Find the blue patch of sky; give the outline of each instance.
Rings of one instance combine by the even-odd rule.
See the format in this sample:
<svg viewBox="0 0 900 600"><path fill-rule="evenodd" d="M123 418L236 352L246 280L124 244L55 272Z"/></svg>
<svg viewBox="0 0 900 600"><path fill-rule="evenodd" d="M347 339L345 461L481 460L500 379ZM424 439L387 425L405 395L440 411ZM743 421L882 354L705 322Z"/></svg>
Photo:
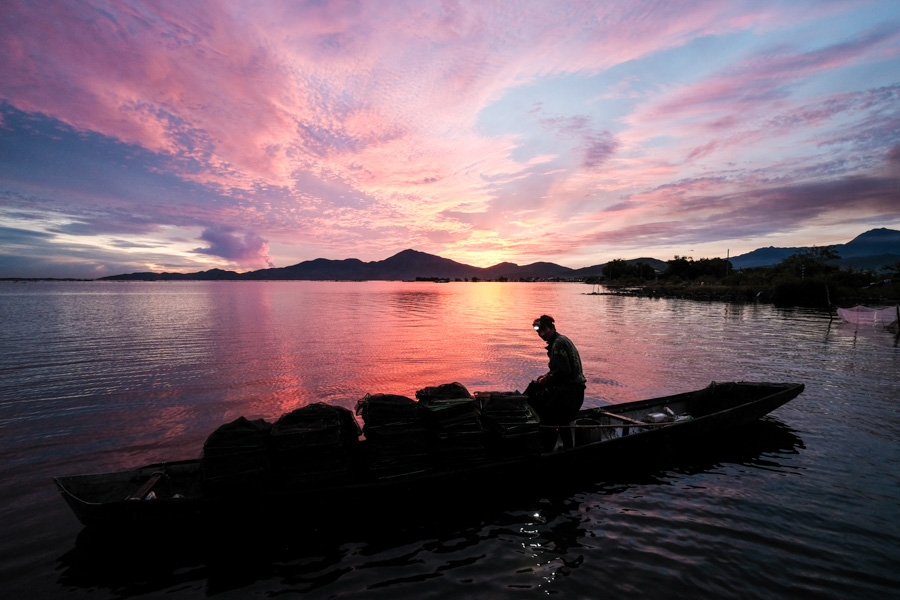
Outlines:
<svg viewBox="0 0 900 600"><path fill-rule="evenodd" d="M792 84L793 94L801 96L815 97L873 88L898 83L898 67L896 32L900 30L900 2L896 2L889 8L883 3L876 9L850 10L799 23L787 30L779 29L759 36L758 43L761 52L768 50L792 53L798 56L820 52L844 46L849 52L854 45L863 43L867 38L880 38L871 48L861 48L859 57L853 57L847 65L830 68L810 75ZM893 44L894 52L880 52L873 47L887 48L886 44ZM894 42L888 41L889 37L894 37Z"/></svg>
<svg viewBox="0 0 900 600"><path fill-rule="evenodd" d="M29 244L33 243L37 240L45 240L53 238L52 234L27 230L23 229L0 226L0 239L5 244L15 245L24 243Z"/></svg>
<svg viewBox="0 0 900 600"><path fill-rule="evenodd" d="M743 31L722 35L708 35L694 39L683 45L661 51L616 65L608 70L608 75L616 82L636 77L636 82L631 89L636 92L650 97L657 95L663 91L697 83L727 70L730 65L746 56L751 52L759 37L749 31Z"/></svg>
<svg viewBox="0 0 900 600"><path fill-rule="evenodd" d="M5 125L0 130L0 183L5 189L42 188L44 194L69 195L74 192L99 197L155 203L176 202L183 199L211 198L217 195L198 184L183 180L165 171L170 168L169 157L150 152L138 146L126 144L93 132L81 132L55 119L39 114L24 113L7 104L0 107Z"/></svg>
<svg viewBox="0 0 900 600"><path fill-rule="evenodd" d="M881 88L900 84L900 60L895 53L894 57L872 57L852 62L844 66L833 68L799 82L793 87L793 94L800 97L815 98Z"/></svg>

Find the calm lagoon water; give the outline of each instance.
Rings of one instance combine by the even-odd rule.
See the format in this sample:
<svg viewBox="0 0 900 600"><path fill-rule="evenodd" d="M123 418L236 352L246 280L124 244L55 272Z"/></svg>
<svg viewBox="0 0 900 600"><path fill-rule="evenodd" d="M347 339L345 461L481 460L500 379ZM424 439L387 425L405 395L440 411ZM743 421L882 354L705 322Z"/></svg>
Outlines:
<svg viewBox="0 0 900 600"><path fill-rule="evenodd" d="M77 598L201 597L418 598L470 597L661 598L864 598L900 596L900 346L891 332L830 321L828 313L774 307L591 295L591 287L575 284L344 282L196 282L160 283L52 282L20 284L2 282L0 296L0 568L6 597ZM52 486L51 476L127 468L157 461L196 457L212 429L239 416L270 419L308 402L325 401L352 408L367 392L411 395L422 387L457 381L473 391L522 389L546 368L546 353L529 323L546 311L579 347L588 379L586 404L601 405L669 394L731 379L805 382L807 391L767 419L708 449L652 468L475 512L472 508L399 530L389 525L350 531L324 524L318 533L254 547L159 541L153 533L111 551L91 542ZM229 526L277 529L279 515L255 515Z"/></svg>

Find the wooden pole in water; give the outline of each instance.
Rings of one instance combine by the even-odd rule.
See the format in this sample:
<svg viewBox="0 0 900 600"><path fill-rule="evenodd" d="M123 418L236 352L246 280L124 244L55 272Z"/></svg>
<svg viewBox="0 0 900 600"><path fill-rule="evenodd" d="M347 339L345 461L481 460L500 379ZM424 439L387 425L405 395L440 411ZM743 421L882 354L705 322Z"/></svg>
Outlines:
<svg viewBox="0 0 900 600"><path fill-rule="evenodd" d="M897 325L897 336L894 340L900 340L900 304L896 305L897 311L897 320L893 322Z"/></svg>

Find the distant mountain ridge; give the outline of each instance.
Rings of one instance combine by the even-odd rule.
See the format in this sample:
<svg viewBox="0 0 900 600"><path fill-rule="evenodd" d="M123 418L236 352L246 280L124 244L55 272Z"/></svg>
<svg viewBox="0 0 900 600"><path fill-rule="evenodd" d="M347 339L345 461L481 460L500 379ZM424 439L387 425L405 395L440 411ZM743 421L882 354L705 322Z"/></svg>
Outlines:
<svg viewBox="0 0 900 600"><path fill-rule="evenodd" d="M319 258L280 268L269 268L243 273L218 269L185 274L144 272L104 277L103 280L296 280L410 280L418 278L496 280L504 277L515 280L532 278L537 279L572 278L573 269L550 263L542 262L521 266L511 263L502 263L486 268L476 267L415 250L408 249L381 261L364 262L356 258L337 260Z"/></svg>
<svg viewBox="0 0 900 600"><path fill-rule="evenodd" d="M560 279L574 280L600 276L606 263L574 270L554 263L538 262L521 266L507 261L484 269L408 248L382 261L364 262L355 258L335 260L319 258L280 268L270 268L242 273L218 269L185 274L143 272L103 277L102 280L141 280L145 281L168 280L226 280L243 281L266 280L409 280L425 278L472 280L477 279L487 280ZM862 269L877 269L900 262L900 231L882 228L869 231L858 236L849 243L833 246L841 256L840 263ZM730 258L734 268L747 268L773 265L806 248L782 248L768 247ZM643 262L660 271L666 270L667 262L652 257L626 260L630 264Z"/></svg>
<svg viewBox="0 0 900 600"><path fill-rule="evenodd" d="M900 262L900 231L880 227L861 234L846 244L839 244L831 246L841 258L835 262L843 267L852 266L858 269L869 269L878 270ZM772 266L797 253L809 249L808 247L769 247L758 249L742 255L731 257L730 261L735 269Z"/></svg>

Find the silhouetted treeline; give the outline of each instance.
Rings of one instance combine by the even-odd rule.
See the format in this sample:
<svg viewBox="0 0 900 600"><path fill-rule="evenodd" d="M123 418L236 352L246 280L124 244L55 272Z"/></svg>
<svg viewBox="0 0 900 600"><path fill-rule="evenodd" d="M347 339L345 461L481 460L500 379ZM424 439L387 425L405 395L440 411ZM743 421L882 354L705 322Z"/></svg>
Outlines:
<svg viewBox="0 0 900 600"><path fill-rule="evenodd" d="M785 305L821 306L826 307L830 304L847 304L881 299L888 303L900 300L900 262L886 273L840 267L835 263L840 257L832 246L805 249L791 256L774 266L735 270L728 260L720 258L694 260L689 257L677 256L667 262L668 267L661 273L642 263L630 264L621 259L611 261L603 268L603 278L588 280L589 283L603 283L614 289L627 289L629 293L654 296L671 296L731 300L762 299Z"/></svg>

